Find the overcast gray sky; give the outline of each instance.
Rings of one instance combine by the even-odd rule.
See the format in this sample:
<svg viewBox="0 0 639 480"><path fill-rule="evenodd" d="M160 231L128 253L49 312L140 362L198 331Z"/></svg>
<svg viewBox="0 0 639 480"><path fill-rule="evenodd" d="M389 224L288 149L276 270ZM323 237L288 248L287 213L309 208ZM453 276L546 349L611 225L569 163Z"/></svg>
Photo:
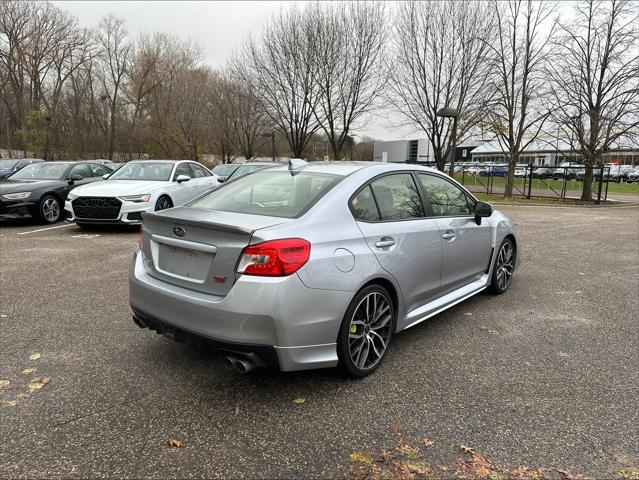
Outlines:
<svg viewBox="0 0 639 480"><path fill-rule="evenodd" d="M96 26L104 15L112 13L127 20L129 32L134 37L143 32L160 31L173 34L196 41L203 49L205 62L214 67L222 67L227 58L249 34L259 35L266 20L280 9L289 6L294 2L260 1L221 1L215 2L191 1L53 1L57 6L67 11L78 18L81 25L88 27ZM360 136L368 135L381 140L388 140L410 136L414 137L412 128L391 129L386 119L371 117L367 123L367 128L353 132Z"/></svg>
<svg viewBox="0 0 639 480"><path fill-rule="evenodd" d="M77 17L82 25L87 27L96 26L103 16L110 13L126 19L131 36L144 32L161 31L196 41L203 49L205 62L214 67L222 67L227 58L249 34L259 35L266 20L280 9L302 2L267 1L101 1L53 1L53 3ZM354 131L359 137L367 135L380 140L391 140L411 137L416 138L426 137L423 132L417 132L411 127L393 127L393 123L397 124L400 120L396 117L390 117L390 112L383 112L380 116L367 118L366 127ZM569 14L573 1L559 2L559 11L564 15Z"/></svg>

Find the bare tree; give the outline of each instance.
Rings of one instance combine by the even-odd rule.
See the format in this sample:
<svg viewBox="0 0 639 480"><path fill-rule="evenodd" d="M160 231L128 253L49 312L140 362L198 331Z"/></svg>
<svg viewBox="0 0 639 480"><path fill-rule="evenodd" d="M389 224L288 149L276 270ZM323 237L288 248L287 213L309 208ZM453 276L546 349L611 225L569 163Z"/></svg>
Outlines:
<svg viewBox="0 0 639 480"><path fill-rule="evenodd" d="M407 2L399 5L394 24L394 33L390 58L388 89L389 101L409 122L425 132L431 143L438 168L443 171L446 159L457 140L468 135L483 117L491 94L488 81L492 38L495 32L494 17L483 2L467 2L426 0L422 2ZM438 110L444 107L455 108L460 114L458 121L457 138L453 138L451 122L436 115Z"/></svg>
<svg viewBox="0 0 639 480"><path fill-rule="evenodd" d="M7 73L2 82L2 90L9 95L3 97L14 127L23 139L36 139L36 144L31 145L41 152L45 158L49 158L50 142L57 116L57 110L65 84L72 74L92 56L92 46L88 32L78 26L76 19L49 3L7 1L0 4L0 62Z"/></svg>
<svg viewBox="0 0 639 480"><path fill-rule="evenodd" d="M160 33L150 35L142 34L133 47L131 65L128 72L128 79L125 93L132 112L129 124L129 131L127 137L127 143L128 159L133 158L132 149L134 142L140 159L142 154L142 142L140 138L138 125L140 116L144 114L144 102L153 89L160 87L162 83L160 74L157 69L162 57L162 53L166 48L168 37Z"/></svg>
<svg viewBox="0 0 639 480"><path fill-rule="evenodd" d="M378 105L378 101L387 81L383 71L384 63L384 45L387 37L386 18L384 4L376 2L351 2L338 4L327 4L317 3L307 8L304 12L312 26L310 32L316 72L314 76L320 96L315 109L316 118L327 137L332 150L333 158L341 159L343 149L348 140L351 129Z"/></svg>
<svg viewBox="0 0 639 480"><path fill-rule="evenodd" d="M312 25L302 11L294 6L273 17L267 24L259 42L252 38L245 43L241 56L233 60L233 67L243 81L249 84L252 90L259 93L266 106L273 121L286 138L294 156L301 157L312 136L320 127L315 115L321 96L314 77L316 70L316 62L313 56L313 39L310 32Z"/></svg>
<svg viewBox="0 0 639 480"><path fill-rule="evenodd" d="M492 83L495 95L488 117L491 129L508 155L509 165L505 193L506 198L512 197L515 167L523 150L537 138L552 110L544 101L547 81L544 75L549 43L551 41L554 28L554 5L543 0L509 0L505 2L494 0L491 10L498 23L497 40L489 44L494 56Z"/></svg>
<svg viewBox="0 0 639 480"><path fill-rule="evenodd" d="M109 125L108 158L113 161L117 120L122 85L130 68L132 48L132 43L128 40L125 20L108 14L101 21L98 27L98 42L101 49L101 60L103 64L102 80L103 88L102 98L109 103Z"/></svg>
<svg viewBox="0 0 639 480"><path fill-rule="evenodd" d="M603 164L602 155L618 142L636 132L639 127L639 31L637 27L639 20L637 4L626 0L599 1L589 0L578 4L575 8L576 15L573 22L559 25L561 34L555 45L556 52L549 67L556 107L553 117L565 137L571 139L571 149L582 154L585 166L585 175L581 200L592 201L593 166Z"/></svg>

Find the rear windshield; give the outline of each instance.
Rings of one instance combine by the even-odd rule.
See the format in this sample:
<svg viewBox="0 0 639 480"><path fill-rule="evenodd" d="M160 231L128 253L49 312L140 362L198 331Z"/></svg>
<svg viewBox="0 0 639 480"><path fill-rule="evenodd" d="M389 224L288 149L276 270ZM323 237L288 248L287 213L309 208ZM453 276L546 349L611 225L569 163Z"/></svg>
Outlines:
<svg viewBox="0 0 639 480"><path fill-rule="evenodd" d="M309 209L324 195L344 177L338 175L301 172L292 174L288 171L260 171L242 177L224 185L191 203L192 207L230 212L289 218L299 217Z"/></svg>

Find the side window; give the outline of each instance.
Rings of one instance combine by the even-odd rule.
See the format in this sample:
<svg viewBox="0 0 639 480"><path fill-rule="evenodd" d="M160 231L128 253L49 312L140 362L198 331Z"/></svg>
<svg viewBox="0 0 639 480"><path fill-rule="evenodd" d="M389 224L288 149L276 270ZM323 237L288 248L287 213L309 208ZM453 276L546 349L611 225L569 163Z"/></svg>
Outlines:
<svg viewBox="0 0 639 480"><path fill-rule="evenodd" d="M193 174L193 178L197 178L211 176L211 175L205 168L200 165L196 163L190 163L190 168Z"/></svg>
<svg viewBox="0 0 639 480"><path fill-rule="evenodd" d="M79 175L83 177L84 178L92 177L92 174L87 164L79 164L74 166L73 166L69 173L69 178L74 175Z"/></svg>
<svg viewBox="0 0 639 480"><path fill-rule="evenodd" d="M189 167L189 164L185 162L186 163L182 163L177 166L174 175L174 181L176 181L177 177L181 175L185 175L190 177L192 176L191 171Z"/></svg>
<svg viewBox="0 0 639 480"><path fill-rule="evenodd" d="M91 172L92 170L92 175L90 176L96 177L100 177L111 172L109 169L104 166L100 164L90 164Z"/></svg>
<svg viewBox="0 0 639 480"><path fill-rule="evenodd" d="M420 196L411 174L405 173L387 175L371 182L371 188L379 210L381 220L398 220L424 217L424 211Z"/></svg>
<svg viewBox="0 0 639 480"><path fill-rule="evenodd" d="M419 180L424 192L431 204L433 215L438 216L462 216L471 215L471 212L466 194L458 187L446 180L437 176L424 174L418 174Z"/></svg>
<svg viewBox="0 0 639 480"><path fill-rule="evenodd" d="M356 220L373 221L379 221L380 219L379 213L373 197L370 185L360 191L351 201L351 208Z"/></svg>

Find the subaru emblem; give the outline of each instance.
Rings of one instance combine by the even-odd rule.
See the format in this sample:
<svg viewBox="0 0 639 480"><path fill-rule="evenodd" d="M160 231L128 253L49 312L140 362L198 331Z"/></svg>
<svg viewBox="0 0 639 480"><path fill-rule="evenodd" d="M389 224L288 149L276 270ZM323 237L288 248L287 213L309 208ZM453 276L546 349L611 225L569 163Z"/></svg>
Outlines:
<svg viewBox="0 0 639 480"><path fill-rule="evenodd" d="M182 227L174 227L173 229L173 233L178 237L184 237L186 232L185 231Z"/></svg>

